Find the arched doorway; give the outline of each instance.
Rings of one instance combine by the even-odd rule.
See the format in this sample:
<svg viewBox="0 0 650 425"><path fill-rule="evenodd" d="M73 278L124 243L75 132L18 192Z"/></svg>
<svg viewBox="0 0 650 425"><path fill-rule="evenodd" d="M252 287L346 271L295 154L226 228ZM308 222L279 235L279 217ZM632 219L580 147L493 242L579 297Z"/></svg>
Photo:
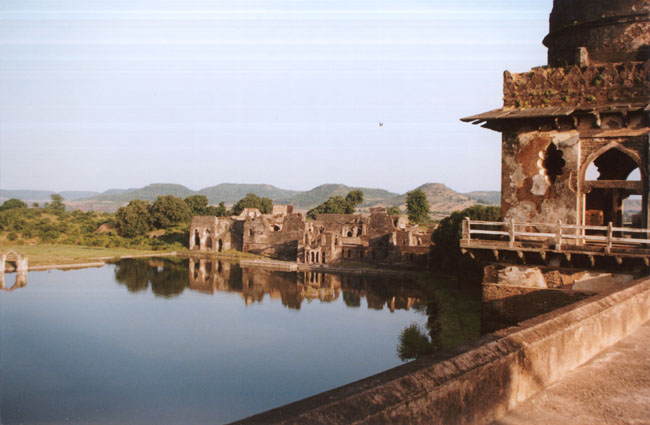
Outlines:
<svg viewBox="0 0 650 425"><path fill-rule="evenodd" d="M200 236L198 230L195 230L194 239L194 243L195 249L201 249Z"/></svg>
<svg viewBox="0 0 650 425"><path fill-rule="evenodd" d="M624 201L631 196L638 197L643 194L643 172L640 161L635 154L616 145L604 148L593 155L583 171L584 214L584 225L604 226L611 222L616 227L623 227L626 223L624 212ZM645 220L642 220L641 225L646 225Z"/></svg>
<svg viewBox="0 0 650 425"><path fill-rule="evenodd" d="M221 252L223 249L223 241L224 240L220 239L219 238L217 246L218 252Z"/></svg>
<svg viewBox="0 0 650 425"><path fill-rule="evenodd" d="M206 248L208 249L212 249L212 238L208 236L206 239Z"/></svg>

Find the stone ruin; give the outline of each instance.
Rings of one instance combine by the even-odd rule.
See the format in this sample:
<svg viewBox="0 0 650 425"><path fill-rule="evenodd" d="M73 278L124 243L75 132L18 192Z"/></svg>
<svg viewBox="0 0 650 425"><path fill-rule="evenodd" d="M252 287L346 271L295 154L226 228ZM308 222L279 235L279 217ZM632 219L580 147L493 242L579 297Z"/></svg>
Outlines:
<svg viewBox="0 0 650 425"><path fill-rule="evenodd" d="M548 65L517 74L504 72L503 108L462 119L502 133L502 168L501 201L503 222L499 223L501 236L478 240L471 239L470 220L466 220L461 247L472 256L493 257L497 262L484 268L482 326L485 333L511 325L632 279L631 272L640 273L650 267L650 252L645 241L650 218L648 204L650 188L650 0L554 0L549 33L543 41L548 48ZM624 199L640 197L640 212L627 222ZM602 270L588 272L587 268Z"/></svg>
<svg viewBox="0 0 650 425"><path fill-rule="evenodd" d="M407 263L427 266L431 242L431 230L410 225L405 215L389 215L383 207L370 208L370 214L318 214L315 220L308 220L304 214L294 212L292 206L275 205L271 214L262 214L256 209L246 209L238 216L226 217L196 216L191 219L189 248L193 251L221 252L231 249L306 264L329 264L343 260L379 263Z"/></svg>
<svg viewBox="0 0 650 425"><path fill-rule="evenodd" d="M650 79L650 0L555 0L550 19L550 32L544 40L548 50L548 65L518 74L504 73L504 108L462 119L502 133L502 207L504 219L527 223L563 223L583 226L612 224L616 227L624 226L623 201L632 195L641 196L641 213L635 217L634 226L647 228L649 223L648 198L649 189Z"/></svg>

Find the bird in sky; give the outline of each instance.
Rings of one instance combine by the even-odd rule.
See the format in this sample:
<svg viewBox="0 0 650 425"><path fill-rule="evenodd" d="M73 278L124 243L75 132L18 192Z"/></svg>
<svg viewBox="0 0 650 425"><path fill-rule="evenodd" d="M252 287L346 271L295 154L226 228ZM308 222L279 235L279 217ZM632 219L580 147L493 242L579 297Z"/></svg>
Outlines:
<svg viewBox="0 0 650 425"><path fill-rule="evenodd" d="M383 127L384 123L380 121L378 124L379 124L379 127Z"/></svg>

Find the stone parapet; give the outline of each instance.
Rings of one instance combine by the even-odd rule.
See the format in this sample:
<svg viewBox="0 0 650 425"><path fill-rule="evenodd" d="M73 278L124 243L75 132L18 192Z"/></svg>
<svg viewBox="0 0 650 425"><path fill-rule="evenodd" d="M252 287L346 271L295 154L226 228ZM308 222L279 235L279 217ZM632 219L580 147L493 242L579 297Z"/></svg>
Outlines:
<svg viewBox="0 0 650 425"><path fill-rule="evenodd" d="M490 335L475 346L456 355L416 361L350 384L237 422L241 424L325 424L338 423L372 424L395 423L426 424L488 424L543 388L565 377L569 372L633 332L650 319L650 278L634 282L528 321L499 335Z"/></svg>
<svg viewBox="0 0 650 425"><path fill-rule="evenodd" d="M513 74L507 71L504 74L504 107L522 108L545 107L593 107L608 104L635 103L647 103L650 96L650 61L645 62L613 63L597 66L591 66L583 68L576 66L565 68L541 67L528 72Z"/></svg>

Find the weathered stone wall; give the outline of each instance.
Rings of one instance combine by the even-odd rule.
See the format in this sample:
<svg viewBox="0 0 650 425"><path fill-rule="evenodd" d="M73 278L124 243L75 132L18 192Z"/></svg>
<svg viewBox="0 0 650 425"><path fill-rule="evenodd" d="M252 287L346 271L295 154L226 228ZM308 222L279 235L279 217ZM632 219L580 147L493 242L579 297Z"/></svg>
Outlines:
<svg viewBox="0 0 650 425"><path fill-rule="evenodd" d="M247 218L243 227L243 251L283 259L291 259L295 260L298 254L299 241L302 241L305 230L305 220L303 214L288 214L290 215L272 216L263 215L258 217Z"/></svg>
<svg viewBox="0 0 650 425"><path fill-rule="evenodd" d="M189 247L190 250L202 250L218 252L232 249L237 250L242 250L242 236L243 222L229 217L201 216L193 216L190 224Z"/></svg>
<svg viewBox="0 0 650 425"><path fill-rule="evenodd" d="M559 219L568 224L578 224L577 188L576 178L580 156L580 145L577 131L557 132L533 132L520 134L513 132L503 134L502 161L502 213L505 220L513 219L517 222L556 223ZM565 164L562 168L560 174L552 178L544 166L544 157L552 144L561 153L561 157Z"/></svg>
<svg viewBox="0 0 650 425"><path fill-rule="evenodd" d="M648 59L648 47L650 43L650 1L646 0L555 0L550 19L550 32L543 42L549 49L548 56L549 64L556 66L570 65L576 63L576 48L586 47L591 61L600 63L644 60Z"/></svg>
<svg viewBox="0 0 650 425"><path fill-rule="evenodd" d="M560 68L540 67L528 72L514 74L504 71L504 106L522 108L561 106L574 106L591 107L605 104L629 102L646 102L650 96L650 62L627 62L582 68L575 66L568 68Z"/></svg>
<svg viewBox="0 0 650 425"><path fill-rule="evenodd" d="M240 424L368 424L401 423L434 425L488 424L538 391L566 376L569 372L633 332L642 324L650 320L650 278L620 288L576 303L553 313L529 320L501 335L490 335L473 347L455 355L419 360L327 392L236 422Z"/></svg>

